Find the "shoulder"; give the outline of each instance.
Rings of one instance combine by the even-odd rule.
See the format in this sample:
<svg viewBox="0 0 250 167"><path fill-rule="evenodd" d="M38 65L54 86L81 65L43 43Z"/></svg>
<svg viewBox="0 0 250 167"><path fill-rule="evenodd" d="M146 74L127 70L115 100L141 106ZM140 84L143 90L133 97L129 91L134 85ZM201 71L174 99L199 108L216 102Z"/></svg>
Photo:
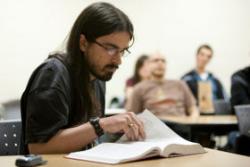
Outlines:
<svg viewBox="0 0 250 167"><path fill-rule="evenodd" d="M43 67L41 67L41 71L45 71L48 72L50 71L55 73L56 74L65 73L63 72L68 72L66 65L60 60L56 58L51 58L47 59L42 65L39 65Z"/></svg>
<svg viewBox="0 0 250 167"><path fill-rule="evenodd" d="M250 67L249 67L239 70L232 75L231 78L232 84L240 83L245 85L249 85L248 84L247 82L250 82L248 78L248 77L250 74Z"/></svg>
<svg viewBox="0 0 250 167"><path fill-rule="evenodd" d="M185 81L189 81L193 80L196 73L195 74L195 70L192 70L188 72L181 77L181 79Z"/></svg>
<svg viewBox="0 0 250 167"><path fill-rule="evenodd" d="M209 77L213 79L217 84L221 85L221 83L219 79L211 72L208 72Z"/></svg>
<svg viewBox="0 0 250 167"><path fill-rule="evenodd" d="M180 80L169 80L165 81L169 84L174 85L181 87L185 86L186 84L184 81Z"/></svg>
<svg viewBox="0 0 250 167"><path fill-rule="evenodd" d="M38 66L31 76L30 81L32 84L31 90L34 89L40 88L41 89L56 88L60 88L63 86L67 86L70 81L70 76L69 72L67 68L62 61L56 58L50 58L45 61L45 62Z"/></svg>
<svg viewBox="0 0 250 167"><path fill-rule="evenodd" d="M233 73L231 78L237 77L241 77L244 78L250 75L250 66L248 67L247 67L243 69L239 70L234 73Z"/></svg>
<svg viewBox="0 0 250 167"><path fill-rule="evenodd" d="M171 84L171 87L177 88L181 91L187 91L185 90L189 89L186 82L181 80L169 80L165 81L169 83L167 84Z"/></svg>
<svg viewBox="0 0 250 167"><path fill-rule="evenodd" d="M154 87L154 85L153 81L149 80L146 80L142 81L135 85L133 91L137 93L140 93L145 92L143 91L150 89L153 85Z"/></svg>

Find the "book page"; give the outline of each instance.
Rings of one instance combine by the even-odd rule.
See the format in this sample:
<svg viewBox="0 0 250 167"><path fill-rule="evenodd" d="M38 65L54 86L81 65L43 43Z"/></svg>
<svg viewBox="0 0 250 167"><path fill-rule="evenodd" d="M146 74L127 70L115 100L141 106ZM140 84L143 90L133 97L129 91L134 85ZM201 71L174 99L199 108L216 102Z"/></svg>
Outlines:
<svg viewBox="0 0 250 167"><path fill-rule="evenodd" d="M75 152L70 154L65 157L74 159L92 161L106 163L113 164L130 161L147 158L150 157L155 156L160 154L160 150L156 145L152 143L138 142L130 142L122 144L116 143L104 143L97 146L91 149L84 151Z"/></svg>
<svg viewBox="0 0 250 167"><path fill-rule="evenodd" d="M181 137L174 132L160 120L153 114L149 111L147 110L143 110L145 111L137 115L139 119L143 121L144 125L144 129L146 134L146 138L145 141L150 142L160 141L162 140L174 138L179 138ZM126 135L122 136L120 140L117 141L120 143L125 142L129 140L124 136Z"/></svg>
<svg viewBox="0 0 250 167"><path fill-rule="evenodd" d="M151 111L146 110L142 113L138 114L139 120L140 119L144 122L144 126L146 135L146 140L145 138L144 142L157 144L156 145L161 149L161 156L170 156L165 154L178 154L183 155L195 152L204 152L204 150L199 144L188 141L184 139L173 131L154 115L150 112ZM128 141L125 135L123 136L122 136L120 140L116 141L119 143L124 143ZM191 151L192 147L198 148L201 150L192 150ZM167 147L172 148L168 151L166 151ZM187 148L191 150L188 152ZM173 149L176 147L178 150ZM181 150L183 147L183 151ZM176 146L174 147L171 146Z"/></svg>

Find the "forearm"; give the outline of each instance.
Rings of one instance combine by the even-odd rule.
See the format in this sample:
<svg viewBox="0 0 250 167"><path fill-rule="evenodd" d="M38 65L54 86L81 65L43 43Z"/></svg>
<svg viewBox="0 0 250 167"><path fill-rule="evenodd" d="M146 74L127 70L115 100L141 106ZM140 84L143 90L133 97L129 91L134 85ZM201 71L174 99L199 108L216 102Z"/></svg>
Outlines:
<svg viewBox="0 0 250 167"><path fill-rule="evenodd" d="M61 130L53 137L46 143L30 143L28 146L30 153L37 154L65 153L73 152L80 150L85 146L95 140L97 136L93 127L90 123L86 123L79 126ZM143 124L143 122L137 118L135 114L131 112L120 114L108 117L102 118L99 121L100 127L103 129L104 133L112 133L110 134L121 132L125 133L129 140L140 140L145 139L145 134ZM129 127L128 124L133 124L133 127Z"/></svg>
<svg viewBox="0 0 250 167"><path fill-rule="evenodd" d="M97 138L97 136L94 130L94 129L90 123L86 123L79 126L61 130L46 143L32 143L28 145L28 146L30 153L37 154L42 154L61 153L67 153L80 150L85 146L93 141Z"/></svg>

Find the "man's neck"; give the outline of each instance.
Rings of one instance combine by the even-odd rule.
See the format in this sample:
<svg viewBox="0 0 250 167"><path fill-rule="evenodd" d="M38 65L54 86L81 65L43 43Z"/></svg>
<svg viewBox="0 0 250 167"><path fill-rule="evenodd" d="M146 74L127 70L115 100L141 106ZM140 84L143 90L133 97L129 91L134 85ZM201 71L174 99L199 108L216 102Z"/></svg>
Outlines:
<svg viewBox="0 0 250 167"><path fill-rule="evenodd" d="M202 74L202 73L206 72L205 68L203 67L197 67L196 70L198 73L198 74Z"/></svg>
<svg viewBox="0 0 250 167"><path fill-rule="evenodd" d="M142 77L141 80L149 80L150 79L149 75L148 77Z"/></svg>

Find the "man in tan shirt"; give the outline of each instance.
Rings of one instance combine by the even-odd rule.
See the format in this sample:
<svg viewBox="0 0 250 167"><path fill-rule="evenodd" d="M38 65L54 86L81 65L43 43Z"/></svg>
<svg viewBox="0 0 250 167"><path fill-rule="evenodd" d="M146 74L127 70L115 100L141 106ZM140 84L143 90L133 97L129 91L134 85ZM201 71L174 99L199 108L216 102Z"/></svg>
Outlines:
<svg viewBox="0 0 250 167"><path fill-rule="evenodd" d="M152 55L149 60L149 64L151 72L151 79L140 83L135 86L134 90L130 99L129 98L126 107L127 111L131 111L137 113L141 112L145 109L149 110L157 116L194 116L194 117L199 115L196 105L196 101L191 92L185 83L181 81L175 80L167 80L164 78L166 67L166 61L164 57L158 53Z"/></svg>

